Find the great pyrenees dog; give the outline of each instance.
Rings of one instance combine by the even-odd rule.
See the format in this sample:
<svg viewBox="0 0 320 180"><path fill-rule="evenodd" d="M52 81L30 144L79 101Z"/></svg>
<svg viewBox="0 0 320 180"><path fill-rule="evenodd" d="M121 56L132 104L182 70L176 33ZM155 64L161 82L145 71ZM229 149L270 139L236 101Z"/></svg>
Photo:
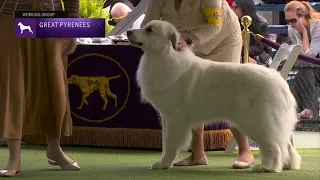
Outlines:
<svg viewBox="0 0 320 180"><path fill-rule="evenodd" d="M151 104L159 112L162 119L162 128L163 150L161 159L152 165L150 169L167 169L173 167L173 162L180 151L189 147L191 140L191 130L199 127L203 124L223 120L230 122L233 126L238 128L253 140L258 143L262 160L261 165L257 165L253 168L253 172L280 172L284 170L295 170L300 168L301 158L290 141L294 126L297 121L296 112L296 102L287 83L278 72L259 65L215 62L197 57L189 48L178 49L177 45L180 35L171 23L155 20L150 22L143 28L126 32L131 45L141 48L144 52L137 71L137 82L141 89L141 97L143 101Z"/></svg>

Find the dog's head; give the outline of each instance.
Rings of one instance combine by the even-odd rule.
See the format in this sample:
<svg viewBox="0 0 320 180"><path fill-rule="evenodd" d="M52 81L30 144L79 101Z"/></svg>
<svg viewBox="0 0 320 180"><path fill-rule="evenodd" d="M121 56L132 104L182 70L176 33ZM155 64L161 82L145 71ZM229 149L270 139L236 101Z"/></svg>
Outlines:
<svg viewBox="0 0 320 180"><path fill-rule="evenodd" d="M76 84L78 81L78 76L76 75L71 75L68 79L68 84Z"/></svg>
<svg viewBox="0 0 320 180"><path fill-rule="evenodd" d="M21 26L23 24L20 22L19 21L18 26Z"/></svg>
<svg viewBox="0 0 320 180"><path fill-rule="evenodd" d="M180 35L175 27L171 24L167 22L158 20L154 20L146 24L144 28L128 31L127 30L127 35L129 40L132 45L141 48L141 49L156 52L163 52L171 48L178 50L178 49L177 45L180 38Z"/></svg>

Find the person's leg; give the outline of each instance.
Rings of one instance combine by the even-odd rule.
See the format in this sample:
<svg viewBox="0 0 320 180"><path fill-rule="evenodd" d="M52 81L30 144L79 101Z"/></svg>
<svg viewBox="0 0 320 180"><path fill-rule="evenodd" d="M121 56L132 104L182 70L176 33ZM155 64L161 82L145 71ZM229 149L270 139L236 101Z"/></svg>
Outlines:
<svg viewBox="0 0 320 180"><path fill-rule="evenodd" d="M47 143L47 153L48 161L50 165L58 165L63 169L61 170L74 171L80 170L80 168L77 163L66 155L61 148L60 143L60 138L56 138L46 135Z"/></svg>
<svg viewBox="0 0 320 180"><path fill-rule="evenodd" d="M21 168L21 140L19 139L13 140L15 139L6 139L9 151L9 160L6 168L4 169L6 170L0 170L0 177L2 176L11 177L9 176L14 176L20 172Z"/></svg>
<svg viewBox="0 0 320 180"><path fill-rule="evenodd" d="M254 162L255 161L252 153L250 149L250 146L248 142L248 137L246 136L236 128L231 128L231 130L235 139L236 139L238 146L239 149L238 156L237 160L234 162L233 167L234 168L238 168L242 169L251 167L251 166Z"/></svg>
<svg viewBox="0 0 320 180"><path fill-rule="evenodd" d="M192 131L193 137L191 148L192 154L188 157L187 158L182 160L175 163L174 162L174 166L186 166L203 165L207 165L208 163L208 161L204 151L203 136L204 129L203 127Z"/></svg>
<svg viewBox="0 0 320 180"><path fill-rule="evenodd" d="M296 93L299 93L301 96L301 103L303 107L303 108L302 112L298 113L297 116L300 119L313 119L314 117L315 110L317 109L317 95L315 85L316 81L314 76L314 72L311 70L300 70L296 77Z"/></svg>
<svg viewBox="0 0 320 180"><path fill-rule="evenodd" d="M37 43L44 43L47 48L45 50L45 57L42 59L50 60L52 64L49 64L49 67L55 67L57 68L45 69L48 73L48 83L42 86L55 87L48 96L49 102L52 106L52 110L46 116L55 117L51 119L47 119L46 123L43 123L41 127L46 134L47 146L47 155L49 164L54 165L58 165L64 170L70 171L74 171L81 170L77 163L66 155L61 148L60 143L60 136L70 136L72 132L72 122L69 103L66 72L67 64L67 56L64 55L64 48L66 42L60 39L53 39L51 40L46 40ZM46 109L42 109L41 111L46 111Z"/></svg>
<svg viewBox="0 0 320 180"><path fill-rule="evenodd" d="M0 28L0 39L7 43L4 45L0 46L0 109L0 138L5 138L9 151L9 156L7 165L5 169L0 171L0 176L14 176L20 172L21 160L21 143L22 131L24 116L24 104L25 94L23 62L23 58L20 53L21 52L20 45L20 39L14 38L14 19L12 16L6 15L0 13L0 26L4 28Z"/></svg>

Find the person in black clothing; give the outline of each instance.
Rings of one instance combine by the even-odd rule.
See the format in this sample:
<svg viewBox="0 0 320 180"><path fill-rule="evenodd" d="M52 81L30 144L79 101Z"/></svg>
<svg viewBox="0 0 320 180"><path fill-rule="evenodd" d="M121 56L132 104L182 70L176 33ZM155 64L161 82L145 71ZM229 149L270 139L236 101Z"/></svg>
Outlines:
<svg viewBox="0 0 320 180"><path fill-rule="evenodd" d="M117 3L122 3L126 5L132 10L142 1L140 0L107 0L105 4L104 3L104 8L108 7L109 5L110 7L109 13L111 13L113 6ZM108 22L110 23L109 24L114 26L118 23L113 20L112 20ZM114 18L113 16L112 18Z"/></svg>
<svg viewBox="0 0 320 180"><path fill-rule="evenodd" d="M269 37L268 26L269 26L267 20L257 14L257 12L255 4L253 0L233 0L232 8L236 14L239 18L240 21L242 17L246 15L250 16L252 19L252 24L253 25L249 26L249 30L256 34L259 34L267 38ZM256 41L251 35L250 41L250 45L249 52L250 62L255 63L266 66L270 65L271 61L271 56L272 50L269 46L265 45L258 41Z"/></svg>

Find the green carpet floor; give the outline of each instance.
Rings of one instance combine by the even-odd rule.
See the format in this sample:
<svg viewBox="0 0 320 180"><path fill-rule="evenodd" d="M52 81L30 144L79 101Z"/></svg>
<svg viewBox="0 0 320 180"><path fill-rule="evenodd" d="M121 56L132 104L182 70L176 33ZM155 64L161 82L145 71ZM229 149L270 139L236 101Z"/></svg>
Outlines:
<svg viewBox="0 0 320 180"><path fill-rule="evenodd" d="M167 170L149 170L148 167L160 157L161 152L157 151L121 150L98 148L74 147L64 147L65 152L73 158L77 160L82 169L78 172L62 172L56 167L49 166L46 161L45 154L45 146L40 146L23 145L23 172L13 179L36 180L207 180L211 179L222 180L259 180L263 179L274 180L320 180L320 149L299 149L303 159L302 169L298 171L287 171L275 174L271 173L261 174L252 173L251 169L245 170L234 170L230 168L236 154L226 154L221 151L206 152L210 161L208 166L186 167L177 167ZM0 165L5 165L8 156L7 147L0 147ZM259 164L258 152L254 152ZM188 154L182 154L181 157L184 157Z"/></svg>

